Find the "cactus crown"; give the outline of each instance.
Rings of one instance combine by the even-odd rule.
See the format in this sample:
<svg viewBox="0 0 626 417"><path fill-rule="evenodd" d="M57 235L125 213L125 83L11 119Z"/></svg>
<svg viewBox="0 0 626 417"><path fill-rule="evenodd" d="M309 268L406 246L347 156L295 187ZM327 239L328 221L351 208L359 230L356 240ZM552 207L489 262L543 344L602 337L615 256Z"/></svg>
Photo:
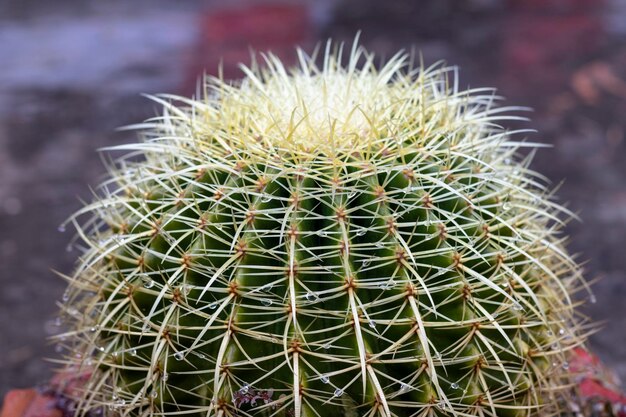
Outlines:
<svg viewBox="0 0 626 417"><path fill-rule="evenodd" d="M584 284L579 268L564 250L560 217L571 215L555 203L541 177L528 168L532 156L521 157L518 150L538 144L516 141L499 123L512 108L498 107L491 89L459 90L454 68L412 66L407 55L399 53L378 70L371 55L355 44L344 67L340 47L332 51L329 42L321 67L299 50L300 66L289 72L275 56L267 55L265 67L244 68L246 78L235 84L208 77L201 99L155 96L164 114L137 126L145 135L141 143L116 147L127 154L109 165L110 176L93 202L71 218L85 249L64 299L63 314L72 325L61 337L71 353L64 360L70 367L93 370L78 400L79 415L100 412L128 415L275 416L492 416L555 415L568 387L567 352L584 341L583 326L573 310L572 293Z"/></svg>

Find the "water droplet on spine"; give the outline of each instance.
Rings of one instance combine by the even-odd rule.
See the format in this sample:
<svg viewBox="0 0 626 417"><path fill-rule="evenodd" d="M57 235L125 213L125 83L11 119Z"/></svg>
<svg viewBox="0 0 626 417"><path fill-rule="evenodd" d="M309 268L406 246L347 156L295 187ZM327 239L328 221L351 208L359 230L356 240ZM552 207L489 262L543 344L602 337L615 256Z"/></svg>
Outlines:
<svg viewBox="0 0 626 417"><path fill-rule="evenodd" d="M210 303L208 307L210 308L208 309L215 310L217 308L218 304L217 302L213 302L211 303Z"/></svg>
<svg viewBox="0 0 626 417"><path fill-rule="evenodd" d="M334 397L341 397L343 394L344 393L343 389L339 388L337 388L336 390L335 388L334 394L333 392Z"/></svg>
<svg viewBox="0 0 626 417"><path fill-rule="evenodd" d="M562 365L561 365L564 370L568 370L569 368L570 367L568 362L563 362Z"/></svg>
<svg viewBox="0 0 626 417"><path fill-rule="evenodd" d="M158 392L156 390L152 390L149 395L151 397L149 398L156 399L158 396Z"/></svg>
<svg viewBox="0 0 626 417"><path fill-rule="evenodd" d="M184 354L181 352L178 352L174 353L174 358L178 361L182 361L184 358Z"/></svg>
<svg viewBox="0 0 626 417"><path fill-rule="evenodd" d="M502 205L502 209L505 211L509 211L507 210L511 209L511 204L509 202L504 202Z"/></svg>
<svg viewBox="0 0 626 417"><path fill-rule="evenodd" d="M161 380L166 383L169 378L169 376L167 372L164 372L161 377Z"/></svg>
<svg viewBox="0 0 626 417"><path fill-rule="evenodd" d="M593 294L591 294L589 298L590 302L593 304L595 304L597 301L596 296Z"/></svg>
<svg viewBox="0 0 626 417"><path fill-rule="evenodd" d="M328 236L328 232L324 230L319 230L317 233L318 235L322 237L326 237Z"/></svg>
<svg viewBox="0 0 626 417"><path fill-rule="evenodd" d="M271 195L267 194L264 194L262 198L261 197L261 202L265 202L264 203L268 202L272 199Z"/></svg>
<svg viewBox="0 0 626 417"><path fill-rule="evenodd" d="M320 377L320 381L325 384L328 384L329 382L329 377L325 375L323 375Z"/></svg>
<svg viewBox="0 0 626 417"><path fill-rule="evenodd" d="M362 263L363 267L366 267L370 265L371 263L371 259L365 259L367 260L363 260Z"/></svg>
<svg viewBox="0 0 626 417"><path fill-rule="evenodd" d="M559 329L558 333L560 334L558 335L563 335L565 334L565 330L561 328L562 329Z"/></svg>
<svg viewBox="0 0 626 417"><path fill-rule="evenodd" d="M523 306L518 302L514 302L512 306L512 309L516 311L521 311L523 310Z"/></svg>
<svg viewBox="0 0 626 417"><path fill-rule="evenodd" d="M70 296L68 291L65 291L62 296L62 300L63 302L67 302L69 300Z"/></svg>
<svg viewBox="0 0 626 417"><path fill-rule="evenodd" d="M366 234L367 230L365 228L361 228L363 229L358 230L356 234L358 236L362 236Z"/></svg>
<svg viewBox="0 0 626 417"><path fill-rule="evenodd" d="M272 305L272 301L271 299L267 299L265 298L261 300L261 303L265 306L270 306Z"/></svg>
<svg viewBox="0 0 626 417"><path fill-rule="evenodd" d="M376 326L376 324L374 320L369 320L368 324L370 328L375 328Z"/></svg>
<svg viewBox="0 0 626 417"><path fill-rule="evenodd" d="M310 302L314 302L315 301L319 298L318 295L312 292L308 292L305 296L306 300Z"/></svg>
<svg viewBox="0 0 626 417"><path fill-rule="evenodd" d="M129 352L131 356L137 356L137 349L134 348L129 351Z"/></svg>
<svg viewBox="0 0 626 417"><path fill-rule="evenodd" d="M59 225L57 229L58 231L58 232L62 233L66 231L66 228L64 224L60 224L62 225Z"/></svg>
<svg viewBox="0 0 626 417"><path fill-rule="evenodd" d="M154 281L150 278L146 276L143 276L141 279L143 283L143 287L147 289L149 289L153 287L154 285Z"/></svg>
<svg viewBox="0 0 626 417"><path fill-rule="evenodd" d="M410 386L409 385L405 383L401 383L400 387L400 391L402 392L406 392L410 390Z"/></svg>
<svg viewBox="0 0 626 417"><path fill-rule="evenodd" d="M459 389L459 385L456 383L452 383L450 386L451 389L455 389L453 390Z"/></svg>
<svg viewBox="0 0 626 417"><path fill-rule="evenodd" d="M248 393L249 389L250 389L249 385L244 385L240 388L239 392L242 394L244 394Z"/></svg>

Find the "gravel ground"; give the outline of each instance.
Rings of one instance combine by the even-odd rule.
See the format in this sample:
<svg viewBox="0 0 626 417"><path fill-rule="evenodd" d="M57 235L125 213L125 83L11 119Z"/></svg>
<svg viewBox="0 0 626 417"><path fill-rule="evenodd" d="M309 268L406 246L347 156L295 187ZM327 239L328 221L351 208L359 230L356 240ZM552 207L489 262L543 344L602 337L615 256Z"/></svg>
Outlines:
<svg viewBox="0 0 626 417"><path fill-rule="evenodd" d="M139 93L182 92L187 70L193 66L198 14L208 6L189 1L184 7L142 2L127 4L113 2L108 6L64 0L60 9L44 8L33 1L0 3L0 190L0 332L0 397L10 388L28 386L43 382L53 367L39 358L55 356L54 347L46 343L46 336L56 331L52 321L65 284L52 270L69 273L77 254L69 244L70 234L57 232L58 225L90 196L89 185L96 185L104 172L96 148L132 141L134 135L115 131L119 127L154 115L156 107ZM586 266L588 278L603 277L594 287L596 303L586 302L584 309L594 321L606 321L604 330L592 337L592 348L625 379L626 375L626 280L626 256L626 173L624 136L626 103L626 47L623 23L615 14L624 9L607 3L597 14L578 13L586 16L572 30L557 23L574 19L568 14L559 21L559 14L506 8L491 1L469 1L465 7L454 7L444 0L425 2L418 11L410 1L387 2L346 0L317 21L325 23L320 36L349 40L362 28L364 44L388 57L400 47L421 49L426 62L443 59L461 66L462 85L494 85L511 103L534 106L533 124L541 133L530 137L555 146L539 153L534 166L556 184L565 181L557 194L583 221L569 224L570 248ZM555 18L560 31L585 34L573 51L527 40L537 26L525 27L526 21L542 22L553 28ZM596 22L609 29L594 32Z"/></svg>

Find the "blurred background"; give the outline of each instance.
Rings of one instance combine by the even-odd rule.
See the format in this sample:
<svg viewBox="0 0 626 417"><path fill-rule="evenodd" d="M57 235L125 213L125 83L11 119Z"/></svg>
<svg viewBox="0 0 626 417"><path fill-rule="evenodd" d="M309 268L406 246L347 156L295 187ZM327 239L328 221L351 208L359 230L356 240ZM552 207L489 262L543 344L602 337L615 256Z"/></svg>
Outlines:
<svg viewBox="0 0 626 417"><path fill-rule="evenodd" d="M249 48L272 51L293 62L295 43L307 48L329 37L350 42L359 29L363 45L387 58L401 48L420 50L427 64L440 60L460 66L462 87L495 86L510 104L533 106L533 125L540 133L529 137L555 146L539 153L533 166L559 188L559 199L583 219L569 224L570 248L585 265L588 279L602 278L594 287L596 301L585 299L584 312L598 322L606 321L603 330L591 338L591 348L626 380L626 183L626 0L398 0L186 1L144 0L124 1L60 0L53 2L30 0L0 0L0 399L9 388L38 385L49 376L53 367L41 359L56 355L46 338L57 330L53 321L65 284L51 270L70 273L77 254L70 245L71 232L60 233L57 226L91 197L89 185L97 185L104 171L97 148L134 141L134 134L114 129L156 115L157 106L139 94L166 92L191 95L203 70L215 74L221 60L227 77L240 77L236 63L249 61Z"/></svg>

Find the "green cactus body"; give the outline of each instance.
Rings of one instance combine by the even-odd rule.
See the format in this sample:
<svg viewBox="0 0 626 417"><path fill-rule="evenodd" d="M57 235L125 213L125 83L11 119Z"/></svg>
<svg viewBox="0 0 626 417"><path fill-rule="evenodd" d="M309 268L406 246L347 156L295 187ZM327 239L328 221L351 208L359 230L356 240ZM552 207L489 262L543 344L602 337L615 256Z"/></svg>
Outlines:
<svg viewBox="0 0 626 417"><path fill-rule="evenodd" d="M69 367L94 370L77 404L82 415L103 409L107 414L223 416L512 416L555 415L571 377L567 370L567 351L583 341L570 296L582 284L579 269L563 250L558 217L564 210L550 201L547 189L518 153L520 146L537 146L516 141L497 123L504 108L496 108L491 90L459 91L450 84L449 67L411 68L401 54L376 71L372 56L355 46L346 67L339 65L340 53L327 53L321 69L300 51L301 67L289 75L279 61L270 55L265 69L247 69L244 81L233 85L210 78L203 99L189 100L166 96L155 98L163 107L164 115L139 126L146 133L142 143L119 147L131 153L115 162L97 200L72 219L86 248L71 283L63 310L72 326L66 337Z"/></svg>

